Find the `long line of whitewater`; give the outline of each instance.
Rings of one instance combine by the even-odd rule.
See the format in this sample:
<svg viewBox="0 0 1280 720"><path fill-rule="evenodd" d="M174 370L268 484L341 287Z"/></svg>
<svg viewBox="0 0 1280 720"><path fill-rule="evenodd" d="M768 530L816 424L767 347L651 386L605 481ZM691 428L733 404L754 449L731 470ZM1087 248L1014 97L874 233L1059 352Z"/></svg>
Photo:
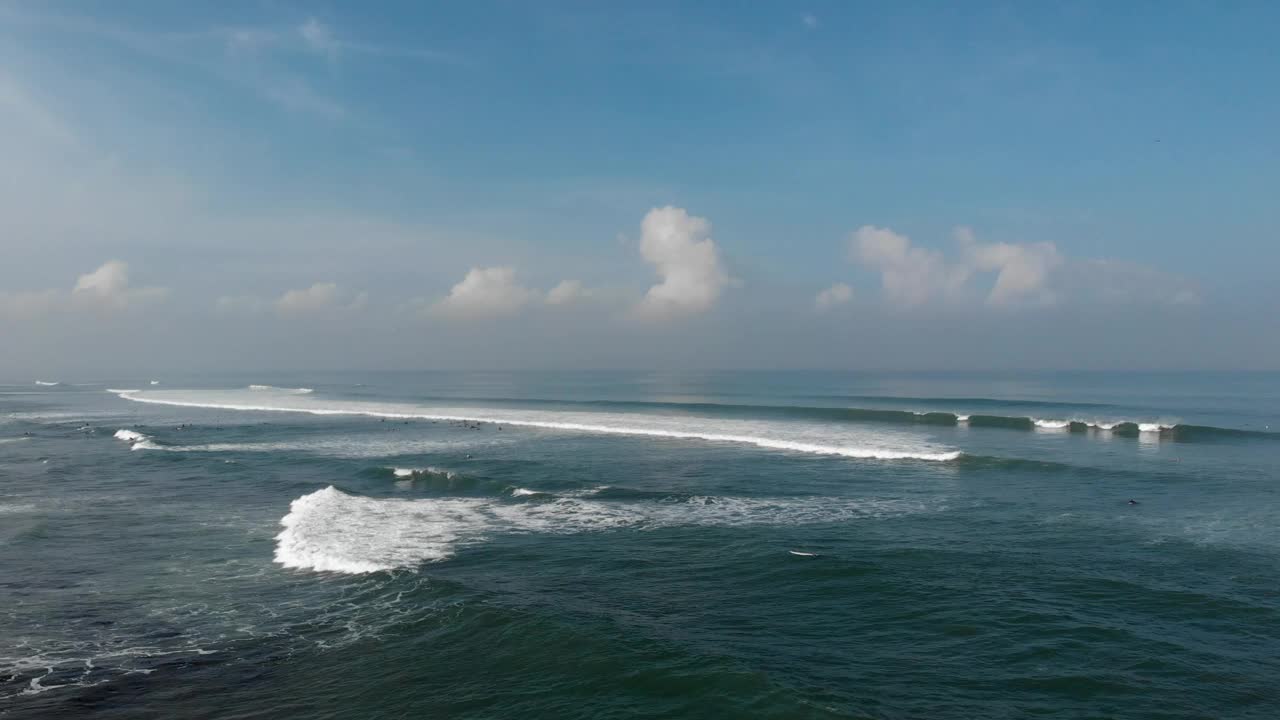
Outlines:
<svg viewBox="0 0 1280 720"><path fill-rule="evenodd" d="M908 398L856 396L865 401L916 402L926 406L953 405L987 408L1012 407L1040 408L1045 411L1038 414L1008 415L985 412L920 411L888 408L737 404L730 403L597 400L542 400L522 398L474 398L472 402L489 402L528 407L578 407L589 410L616 409L642 413L678 412L683 414L698 413L716 417L797 420L834 423L880 423L892 425L963 426L1029 431L1050 430L1077 432L1104 432L1120 436L1155 434L1182 441L1229 437L1280 440L1280 432L1190 424L1166 418L1125 418L1114 415L1115 406L1096 403L1009 401L986 398ZM1054 415L1065 408L1072 409L1072 414ZM439 397L431 400L448 402L450 398ZM1085 414L1089 410L1098 411L1099 415Z"/></svg>
<svg viewBox="0 0 1280 720"><path fill-rule="evenodd" d="M912 435L890 431L871 432L848 427L835 427L818 423L786 422L630 413L577 412L491 408L439 408L389 403L374 403L346 400L320 400L309 394L265 391L261 386L247 391L156 391L120 390L115 393L125 400L151 404L236 411L302 413L325 416L363 416L380 418L482 423L597 434L696 440L751 445L768 449L865 459L951 461L963 456L960 451L927 445Z"/></svg>

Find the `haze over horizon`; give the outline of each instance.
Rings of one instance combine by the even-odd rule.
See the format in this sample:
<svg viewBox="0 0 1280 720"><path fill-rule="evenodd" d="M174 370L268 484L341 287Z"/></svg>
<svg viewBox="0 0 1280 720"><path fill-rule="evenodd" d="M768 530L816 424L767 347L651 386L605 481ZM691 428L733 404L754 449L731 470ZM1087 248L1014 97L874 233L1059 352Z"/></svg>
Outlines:
<svg viewBox="0 0 1280 720"><path fill-rule="evenodd" d="M707 2L623 7L478 3L459 8L388 2L376 16L339 5L233 2L206 9L151 2L0 2L0 377L100 375L127 370L513 368L1280 369L1279 143L1280 57L1273 48L1280 7L1266 3L1149 5L1147 13L1094 2L1061 7L989 4L956 10L919 2L886 7L771 3L731 11Z"/></svg>

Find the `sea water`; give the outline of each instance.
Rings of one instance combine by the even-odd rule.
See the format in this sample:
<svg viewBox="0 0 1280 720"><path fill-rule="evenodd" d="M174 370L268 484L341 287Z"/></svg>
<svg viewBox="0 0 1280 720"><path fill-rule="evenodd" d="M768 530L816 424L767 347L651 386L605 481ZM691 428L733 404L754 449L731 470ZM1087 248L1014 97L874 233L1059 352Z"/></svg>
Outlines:
<svg viewBox="0 0 1280 720"><path fill-rule="evenodd" d="M370 373L14 379L0 389L0 710L6 717L890 718L1093 717L1124 718L1280 718L1280 377L1274 374L998 373L980 374L567 372L559 373Z"/></svg>

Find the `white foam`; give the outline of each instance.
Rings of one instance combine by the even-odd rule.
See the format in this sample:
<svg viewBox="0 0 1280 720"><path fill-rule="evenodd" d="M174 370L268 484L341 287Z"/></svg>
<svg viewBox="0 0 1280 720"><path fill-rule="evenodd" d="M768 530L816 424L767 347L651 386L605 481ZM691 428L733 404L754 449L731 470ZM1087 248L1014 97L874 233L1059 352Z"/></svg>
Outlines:
<svg viewBox="0 0 1280 720"><path fill-rule="evenodd" d="M1046 419L1032 418L1032 421L1035 427L1043 429L1053 429L1055 430L1069 428L1070 422L1066 420Z"/></svg>
<svg viewBox="0 0 1280 720"><path fill-rule="evenodd" d="M149 439L149 436L136 431L125 429L119 429L114 433L113 437L117 439L132 443Z"/></svg>
<svg viewBox="0 0 1280 720"><path fill-rule="evenodd" d="M511 495L514 497L528 496L542 494L540 491L533 490L525 488L516 487L511 490Z"/></svg>
<svg viewBox="0 0 1280 720"><path fill-rule="evenodd" d="M392 469L394 476L403 478L424 475L434 475L452 479L457 476L453 472L432 466L428 466L424 468L403 468L397 467Z"/></svg>
<svg viewBox="0 0 1280 720"><path fill-rule="evenodd" d="M290 394L295 394L299 395L306 394L310 394L314 392L312 388L298 387L300 388L281 388L269 385L253 384L248 386L249 391L262 392L272 391Z"/></svg>
<svg viewBox="0 0 1280 720"><path fill-rule="evenodd" d="M685 525L734 526L770 524L789 525L891 516L928 510L923 504L894 500L807 497L791 498L693 497L686 500L628 503L558 497L546 503L513 503L484 498L414 499L376 499L350 495L330 486L295 499L280 522L284 529L276 537L275 561L285 567L345 573L365 573L409 567L450 558L459 547L482 542L498 533L543 533L568 534L625 528L646 529Z"/></svg>
<svg viewBox="0 0 1280 720"><path fill-rule="evenodd" d="M961 424L968 423L970 419L970 415L964 414L956 414L956 423Z"/></svg>
<svg viewBox="0 0 1280 720"><path fill-rule="evenodd" d="M107 388L105 392L116 394L131 393L142 392L137 389L123 389Z"/></svg>
<svg viewBox="0 0 1280 720"><path fill-rule="evenodd" d="M41 386L47 386L51 387L60 385L60 382L54 381L50 381L34 380L35 384Z"/></svg>
<svg viewBox="0 0 1280 720"><path fill-rule="evenodd" d="M1172 429L1173 426L1159 423L1147 422L1142 423L1138 423L1138 430L1142 433L1158 433Z"/></svg>
<svg viewBox="0 0 1280 720"><path fill-rule="evenodd" d="M120 394L123 398L138 402L187 407L248 411L305 413L328 416L357 415L388 418L454 421L598 434L637 436L753 445L767 449L865 459L949 461L961 457L961 452L924 444L917 435L905 432L806 422L773 421L634 413L582 412L496 408L456 408L335 400L316 400L308 396L259 395L237 391L152 391Z"/></svg>
<svg viewBox="0 0 1280 720"><path fill-rule="evenodd" d="M149 385L155 386L160 384L160 381L156 380L151 380Z"/></svg>
<svg viewBox="0 0 1280 720"><path fill-rule="evenodd" d="M793 550L789 550L788 552L793 555L797 556L806 557L817 557L817 554L815 553Z"/></svg>

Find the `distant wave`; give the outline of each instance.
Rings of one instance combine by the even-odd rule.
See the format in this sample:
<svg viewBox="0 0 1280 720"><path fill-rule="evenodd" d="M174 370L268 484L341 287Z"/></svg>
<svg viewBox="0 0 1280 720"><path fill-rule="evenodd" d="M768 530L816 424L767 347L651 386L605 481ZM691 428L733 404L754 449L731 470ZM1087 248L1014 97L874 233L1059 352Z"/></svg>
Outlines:
<svg viewBox="0 0 1280 720"><path fill-rule="evenodd" d="M915 501L829 497L729 497L689 496L678 502L624 501L558 497L545 502L512 502L501 497L425 499L377 499L349 494L330 486L293 499L288 512L280 521L283 529L276 537L274 561L288 568L356 574L406 568L450 558L459 547L482 542L498 533L525 534L534 533L565 534L633 528L642 529L689 525L717 526L796 525L898 516L937 509Z"/></svg>
<svg viewBox="0 0 1280 720"><path fill-rule="evenodd" d="M119 392L129 400L173 405L240 410L366 415L389 418L501 423L600 433L646 435L747 443L775 449L866 458L951 460L958 454L880 448L873 451L836 442L807 442L802 439L757 437L755 433L718 433L708 430L717 424L756 424L772 419L796 422L820 423L828 427L874 423L905 426L960 426L1028 431L1053 430L1075 433L1106 433L1119 437L1158 436L1162 439L1189 442L1231 438L1280 440L1278 432L1184 424L1170 420L1067 416L1025 416L936 411L702 403L512 400L507 402L526 409L448 408L449 412L422 406L335 401L326 405L312 404L287 407L280 403L270 403L221 393L218 400L194 400L178 394ZM629 427L622 421L607 426L593 422L560 422L550 419L558 415L580 419L670 416L678 413L692 424L696 417L717 421L697 423L699 430L656 431ZM274 395L308 394L306 388L283 390ZM539 421L524 421L516 415L541 415ZM583 412L572 408L590 408Z"/></svg>
<svg viewBox="0 0 1280 720"><path fill-rule="evenodd" d="M55 381L51 381L35 380L34 383L40 386L46 386L50 387L54 386L58 386L62 383Z"/></svg>
<svg viewBox="0 0 1280 720"><path fill-rule="evenodd" d="M409 405L334 400L324 401L299 398L290 401L255 398L232 391L187 392L163 391L156 393L120 393L120 397L137 402L228 410L306 413L325 416L359 416L465 422L599 434L697 440L752 445L767 449L864 459L950 461L962 456L959 451L936 448L920 442L918 438L883 432L869 433L811 423L786 423L751 421L733 418L710 418L630 413L538 411L485 408L431 408Z"/></svg>
<svg viewBox="0 0 1280 720"><path fill-rule="evenodd" d="M456 477L454 472L430 466L429 466L424 468L407 468L397 467L391 468L394 477L401 478L410 478L432 476L448 479L452 479Z"/></svg>
<svg viewBox="0 0 1280 720"><path fill-rule="evenodd" d="M131 393L142 392L138 389L123 389L107 388L105 392L117 394L127 393Z"/></svg>
<svg viewBox="0 0 1280 720"><path fill-rule="evenodd" d="M252 384L248 386L248 390L259 391L274 391L292 394L309 394L313 392L313 388L307 388L303 387L297 388L281 388L269 385Z"/></svg>

